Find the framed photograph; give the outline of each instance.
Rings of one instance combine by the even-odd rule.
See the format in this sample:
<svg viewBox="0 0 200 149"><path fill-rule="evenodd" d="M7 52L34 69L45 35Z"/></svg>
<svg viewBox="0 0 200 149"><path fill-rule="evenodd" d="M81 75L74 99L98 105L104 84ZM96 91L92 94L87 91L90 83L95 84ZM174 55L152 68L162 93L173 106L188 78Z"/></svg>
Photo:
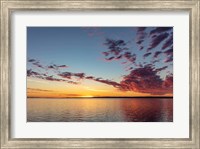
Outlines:
<svg viewBox="0 0 200 149"><path fill-rule="evenodd" d="M27 27L27 118L27 122L173 122L173 27ZM45 60L50 63L45 65ZM56 62L61 64L54 64Z"/></svg>
<svg viewBox="0 0 200 149"><path fill-rule="evenodd" d="M199 6L199 0L193 1L91 1L23 1L19 0L11 1L1 0L1 133L1 148L196 148L200 148L199 111L199 95L200 91L199 82L200 57L199 53L199 25L200 21Z"/></svg>

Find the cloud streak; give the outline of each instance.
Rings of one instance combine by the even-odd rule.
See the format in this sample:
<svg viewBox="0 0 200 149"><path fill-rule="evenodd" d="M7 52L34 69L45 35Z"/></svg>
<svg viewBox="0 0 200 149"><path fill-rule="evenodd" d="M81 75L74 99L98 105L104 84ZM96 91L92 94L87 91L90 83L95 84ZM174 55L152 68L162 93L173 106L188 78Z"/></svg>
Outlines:
<svg viewBox="0 0 200 149"><path fill-rule="evenodd" d="M52 69L57 70L60 68L68 68L68 66L66 65L58 65L55 64L47 66L48 69Z"/></svg>
<svg viewBox="0 0 200 149"><path fill-rule="evenodd" d="M173 35L171 35L165 42L162 47L162 51L163 50L165 49L173 46Z"/></svg>
<svg viewBox="0 0 200 149"><path fill-rule="evenodd" d="M149 52L147 54L146 52L143 56L143 58L145 58L151 55L153 53Z"/></svg>
<svg viewBox="0 0 200 149"><path fill-rule="evenodd" d="M139 46L140 45L144 42L144 40L147 35L147 33L145 33L145 31L146 27L138 27L137 29L136 38L136 42Z"/></svg>
<svg viewBox="0 0 200 149"><path fill-rule="evenodd" d="M128 51L130 49L127 46L127 42L123 41L125 40L120 40L106 39L105 43L103 44L107 46L109 51L105 51L101 53L105 56L105 60L107 61L118 60L124 59L129 62L131 63L135 63L136 59L136 54L132 53Z"/></svg>
<svg viewBox="0 0 200 149"><path fill-rule="evenodd" d="M43 73L39 73L31 70L30 68L28 71L27 69L27 77L29 77L41 79L49 81L64 82L72 84L79 84L79 83L74 81L68 80L57 78L53 76L49 76L49 75Z"/></svg>
<svg viewBox="0 0 200 149"><path fill-rule="evenodd" d="M163 53L161 51L157 51L155 52L153 57L156 58Z"/></svg>
<svg viewBox="0 0 200 149"><path fill-rule="evenodd" d="M40 63L39 61L36 61L32 63L33 65L39 68L43 68L42 69L44 68Z"/></svg>
<svg viewBox="0 0 200 149"><path fill-rule="evenodd" d="M155 69L153 65L148 64L143 67L138 68L133 70L127 75L123 76L122 81L118 82L120 83L107 79L99 78L100 77L97 78L93 76L88 76L84 73L80 73L64 72L56 75L61 77L64 79L54 77L52 76L47 76L44 74L40 74L31 70L27 70L27 76L32 77L34 77L50 81L65 82L72 84L76 84L75 85L80 84L80 82L76 82L70 80L74 77L80 79L84 79L91 80L111 86L120 90L121 91L130 91L144 93L148 93L153 95L156 94L162 95L163 94L169 93L172 91L173 81L173 75L167 76L165 80L162 80L158 74L157 73L167 68L167 66Z"/></svg>
<svg viewBox="0 0 200 149"><path fill-rule="evenodd" d="M161 33L169 31L173 29L172 27L156 27L156 28L150 31L150 35L158 34L162 34Z"/></svg>
<svg viewBox="0 0 200 149"><path fill-rule="evenodd" d="M77 73L67 72L63 72L57 75L63 78L70 79L73 77L75 77L79 79L84 79L85 77L85 73Z"/></svg>
<svg viewBox="0 0 200 149"><path fill-rule="evenodd" d="M167 33L163 33L159 35L154 38L151 39L151 42L147 50L148 51L149 51L156 47L170 35Z"/></svg>

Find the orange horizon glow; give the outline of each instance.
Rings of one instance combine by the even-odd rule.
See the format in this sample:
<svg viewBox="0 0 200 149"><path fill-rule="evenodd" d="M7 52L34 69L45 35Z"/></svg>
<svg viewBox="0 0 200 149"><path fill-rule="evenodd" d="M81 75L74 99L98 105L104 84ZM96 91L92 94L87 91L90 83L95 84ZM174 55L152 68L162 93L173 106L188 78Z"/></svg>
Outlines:
<svg viewBox="0 0 200 149"><path fill-rule="evenodd" d="M90 89L89 87L87 87L88 82L78 85L68 85L66 88L66 84L61 82L55 82L52 86L52 82L44 80L29 78L27 80L27 87L28 85L27 92L27 97L30 98L86 98L105 97L153 97L172 97L173 95L174 94L154 95L153 95L145 93L141 93L129 91L120 91L113 87L99 83L93 84L93 89L90 85Z"/></svg>

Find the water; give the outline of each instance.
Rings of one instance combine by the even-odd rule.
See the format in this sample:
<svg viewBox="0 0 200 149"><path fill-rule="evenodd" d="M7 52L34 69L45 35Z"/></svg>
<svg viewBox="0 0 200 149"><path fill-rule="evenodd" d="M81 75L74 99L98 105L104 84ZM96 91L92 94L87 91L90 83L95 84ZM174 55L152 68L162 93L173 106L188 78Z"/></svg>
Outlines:
<svg viewBox="0 0 200 149"><path fill-rule="evenodd" d="M65 99L31 98L27 98L27 121L30 122L173 122L173 98L89 98Z"/></svg>

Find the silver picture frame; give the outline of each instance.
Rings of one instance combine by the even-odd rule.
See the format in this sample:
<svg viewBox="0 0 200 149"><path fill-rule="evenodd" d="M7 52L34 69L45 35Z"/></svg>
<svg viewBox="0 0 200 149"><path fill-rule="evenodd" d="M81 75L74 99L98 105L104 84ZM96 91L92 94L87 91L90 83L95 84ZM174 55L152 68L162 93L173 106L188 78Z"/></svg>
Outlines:
<svg viewBox="0 0 200 149"><path fill-rule="evenodd" d="M0 76L1 86L0 90L1 96L0 98L1 102L1 114L0 118L1 124L1 149L18 148L44 148L48 149L53 148L126 148L191 148L196 149L200 148L200 113L199 115L200 107L199 101L200 97L200 72L199 74L200 66L200 33L199 27L200 27L200 0L167 0L169 1L161 0L150 0L142 1L123 0L125 1L117 0L99 0L101 1L93 0L84 0L82 1L74 0L0 0L1 2L1 45L0 64L1 70ZM190 39L189 72L189 83L190 89L189 93L190 111L189 117L190 121L190 137L186 139L176 138L151 138L128 138L103 138L99 139L85 138L74 139L52 138L12 138L11 135L11 99L12 95L11 93L12 85L10 85L11 79L11 14L19 10L30 11L34 10L41 11L66 11L71 10L88 11L92 10L93 11L99 10L108 11L116 10L125 11L129 10L142 11L146 12L155 10L176 12L177 11L188 11L190 15L189 26Z"/></svg>

